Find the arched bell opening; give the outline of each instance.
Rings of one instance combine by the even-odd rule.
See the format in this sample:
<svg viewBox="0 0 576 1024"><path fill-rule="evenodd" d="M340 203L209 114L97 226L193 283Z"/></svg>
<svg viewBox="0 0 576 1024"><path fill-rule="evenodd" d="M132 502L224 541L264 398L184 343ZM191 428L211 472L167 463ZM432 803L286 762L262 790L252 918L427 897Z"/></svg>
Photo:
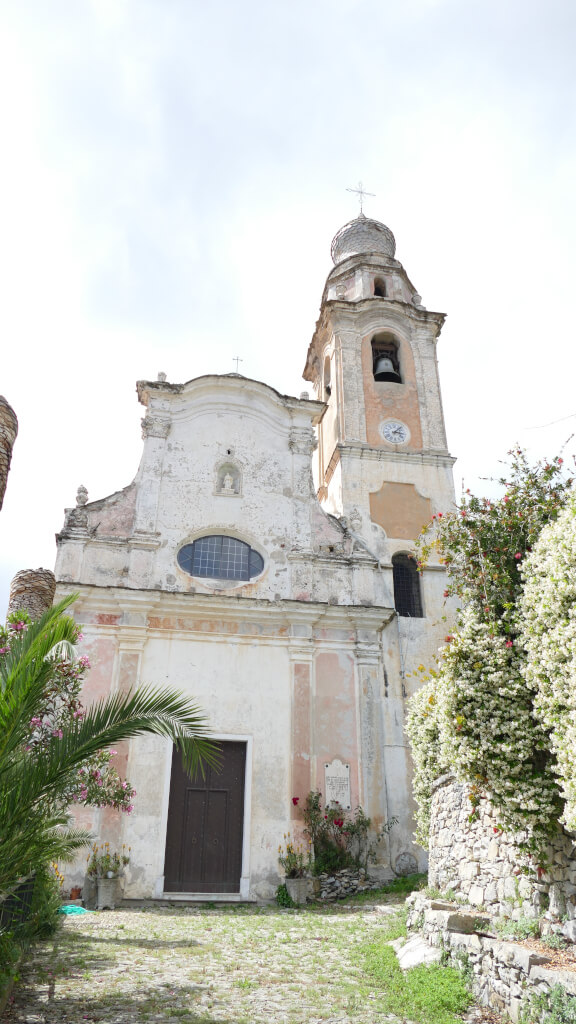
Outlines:
<svg viewBox="0 0 576 1024"><path fill-rule="evenodd" d="M387 292L386 283L383 278L378 277L374 279L374 297L387 297Z"/></svg>
<svg viewBox="0 0 576 1024"><path fill-rule="evenodd" d="M394 338L387 334L378 334L371 341L372 352L373 374L375 382L385 382L402 383L398 353L398 346Z"/></svg>

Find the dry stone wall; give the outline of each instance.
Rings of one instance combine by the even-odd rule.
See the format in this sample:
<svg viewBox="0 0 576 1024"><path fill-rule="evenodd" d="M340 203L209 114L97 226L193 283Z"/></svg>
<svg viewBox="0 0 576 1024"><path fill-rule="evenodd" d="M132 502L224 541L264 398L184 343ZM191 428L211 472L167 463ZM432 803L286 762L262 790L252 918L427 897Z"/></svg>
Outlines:
<svg viewBox="0 0 576 1024"><path fill-rule="evenodd" d="M550 957L524 945L499 939L493 934L487 934L491 925L490 916L446 901L429 899L423 893L413 893L407 900L408 910L407 927L420 933L432 947L443 947L455 964L470 969L472 989L479 1002L509 1016L515 1022L519 1020L523 1001L534 992L548 991L558 984L570 995L576 996L576 970L554 968Z"/></svg>
<svg viewBox="0 0 576 1024"><path fill-rule="evenodd" d="M315 880L315 897L325 902L335 901L359 893L378 888L383 883L375 879L371 879L363 869L352 869L340 870L332 874L322 873Z"/></svg>
<svg viewBox="0 0 576 1024"><path fill-rule="evenodd" d="M560 831L548 849L545 870L539 871L526 855L523 834L511 835L500 830L497 815L487 799L481 800L471 821L472 806L469 787L454 780L452 776L444 776L436 782L432 798L429 856L429 884L443 892L450 890L473 906L485 908L494 916L543 918L543 931L547 930L547 923L576 943L576 838Z"/></svg>

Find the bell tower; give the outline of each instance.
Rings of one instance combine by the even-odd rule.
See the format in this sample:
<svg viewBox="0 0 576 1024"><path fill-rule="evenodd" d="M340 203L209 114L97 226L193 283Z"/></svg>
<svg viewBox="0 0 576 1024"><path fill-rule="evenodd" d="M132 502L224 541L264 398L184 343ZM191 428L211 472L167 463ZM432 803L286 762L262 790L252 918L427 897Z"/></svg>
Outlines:
<svg viewBox="0 0 576 1024"><path fill-rule="evenodd" d="M327 406L320 423L315 467L319 498L326 511L343 518L379 553L410 550L412 542L433 513L447 509L454 499L451 458L447 446L435 347L446 316L442 313L427 311L401 263L395 257L395 238L387 226L362 214L341 228L333 239L331 251L334 266L326 281L319 317L309 349L304 375Z"/></svg>

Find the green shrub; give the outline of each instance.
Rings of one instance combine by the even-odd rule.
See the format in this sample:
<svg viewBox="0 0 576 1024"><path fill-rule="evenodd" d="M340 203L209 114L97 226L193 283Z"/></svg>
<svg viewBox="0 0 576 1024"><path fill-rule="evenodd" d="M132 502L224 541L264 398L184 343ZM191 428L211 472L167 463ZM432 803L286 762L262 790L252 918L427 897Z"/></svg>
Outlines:
<svg viewBox="0 0 576 1024"><path fill-rule="evenodd" d="M52 869L48 867L43 867L37 870L30 914L29 918L22 927L24 933L32 940L49 938L55 931L59 922L59 916L58 911L62 904L60 882Z"/></svg>
<svg viewBox="0 0 576 1024"><path fill-rule="evenodd" d="M282 884L277 887L275 898L278 906L286 908L294 908L296 905L291 898L285 884Z"/></svg>
<svg viewBox="0 0 576 1024"><path fill-rule="evenodd" d="M521 940L539 936L539 922L535 919L523 917L517 920L507 919L496 919L493 923L494 930L500 937Z"/></svg>
<svg viewBox="0 0 576 1024"><path fill-rule="evenodd" d="M0 931L0 1001L14 978L17 978L17 967L21 957L35 941L48 938L53 934L57 927L59 919L58 911L61 905L60 882L52 866L43 866L37 870L34 881L34 887L29 912L22 921L13 923L8 930Z"/></svg>
<svg viewBox="0 0 576 1024"><path fill-rule="evenodd" d="M4 931L0 933L0 1001L13 978L17 976L17 967L19 959L22 953L22 948L11 931Z"/></svg>
<svg viewBox="0 0 576 1024"><path fill-rule="evenodd" d="M535 992L524 1005L520 1020L522 1024L576 1024L576 998L566 992L561 985L554 985L549 992Z"/></svg>
<svg viewBox="0 0 576 1024"><path fill-rule="evenodd" d="M564 937L556 933L549 933L541 938L542 943L550 949L559 950L567 948L568 943Z"/></svg>

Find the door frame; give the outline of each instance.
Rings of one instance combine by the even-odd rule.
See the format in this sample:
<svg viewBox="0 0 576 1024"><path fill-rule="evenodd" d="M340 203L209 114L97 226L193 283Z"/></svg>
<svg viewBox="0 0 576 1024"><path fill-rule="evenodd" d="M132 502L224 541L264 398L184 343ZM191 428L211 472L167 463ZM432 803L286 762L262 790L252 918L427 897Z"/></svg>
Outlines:
<svg viewBox="0 0 576 1024"><path fill-rule="evenodd" d="M218 742L236 741L245 743L246 749L244 791L244 813L242 843L242 864L240 882L240 889L238 893L169 893L170 901L189 900L193 897L195 901L215 901L222 900L228 902L250 899L250 841L253 739L252 735L243 734L211 733L208 738ZM173 744L167 743L164 767L164 786L159 833L162 838L161 853L163 866L166 847ZM164 873L156 878L153 898L158 899L168 898L164 891Z"/></svg>

